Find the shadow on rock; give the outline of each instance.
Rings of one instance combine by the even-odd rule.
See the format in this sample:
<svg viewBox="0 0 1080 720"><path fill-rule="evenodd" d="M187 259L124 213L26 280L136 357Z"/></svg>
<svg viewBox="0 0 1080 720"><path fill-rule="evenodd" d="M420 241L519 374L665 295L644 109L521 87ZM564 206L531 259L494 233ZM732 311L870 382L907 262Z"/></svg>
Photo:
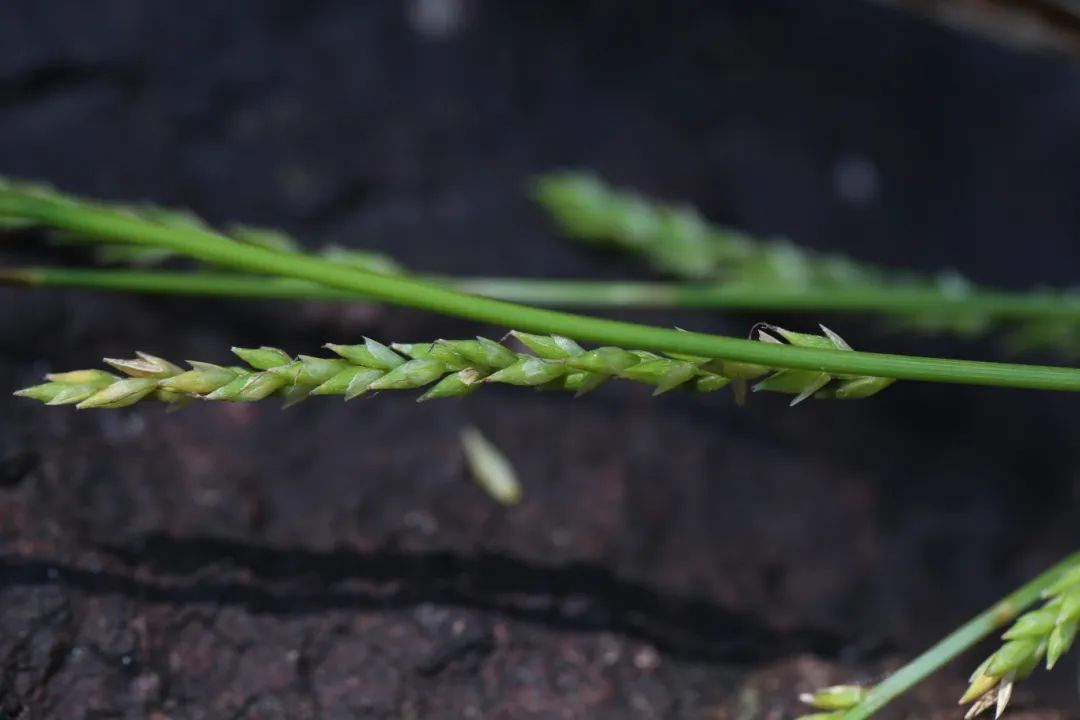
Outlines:
<svg viewBox="0 0 1080 720"><path fill-rule="evenodd" d="M736 614L706 600L667 593L620 577L596 563L548 566L494 553L461 554L450 551L404 551L388 547L368 552L344 548L327 551L263 546L221 539L184 538L152 533L127 545L101 547L102 569L65 565L38 558L11 556L0 558L0 587L54 585L91 595L120 594L151 602L179 605L240 605L252 612L284 615L313 614L338 610L396 610L430 603L485 611L504 617L567 631L616 633L648 642L667 653L699 661L757 661L803 651L833 654L843 645L842 639L811 629L780 633L753 617Z"/></svg>

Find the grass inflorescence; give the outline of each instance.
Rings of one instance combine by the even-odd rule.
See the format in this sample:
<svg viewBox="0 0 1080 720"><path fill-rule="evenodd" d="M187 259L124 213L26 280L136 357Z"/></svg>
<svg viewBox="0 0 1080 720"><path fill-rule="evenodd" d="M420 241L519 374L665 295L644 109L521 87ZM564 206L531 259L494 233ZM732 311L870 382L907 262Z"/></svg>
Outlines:
<svg viewBox="0 0 1080 720"><path fill-rule="evenodd" d="M802 288L870 283L880 280L881 271L842 256L811 252L782 239L761 240L743 232L709 223L693 207L659 202L636 193L613 188L591 174L577 172L562 172L539 177L535 184L534 196L566 236L588 243L611 246L634 254L655 270L671 275L699 281L713 280L779 285Z"/></svg>
<svg viewBox="0 0 1080 720"><path fill-rule="evenodd" d="M1002 636L1004 644L984 661L971 676L968 689L960 700L961 704L972 703L966 717L970 718L992 707L1001 715L1010 701L1015 683L1026 678L1043 662L1048 670L1053 668L1064 654L1073 646L1080 623L1080 563L1043 591L1044 602L1040 608L1021 614Z"/></svg>
<svg viewBox="0 0 1080 720"><path fill-rule="evenodd" d="M969 687L960 704L972 703L967 714L970 718L994 706L999 717L1008 705L1015 682L1027 676L1044 657L1051 668L1074 642L1080 605L1080 550L1066 557L958 628L921 654L874 685L840 685L801 695L800 699L816 711L798 720L867 720L899 696L1000 628L1012 623L1004 637L1007 642L980 666L971 677ZM1036 611L1023 612L1042 598L1045 604Z"/></svg>
<svg viewBox="0 0 1080 720"><path fill-rule="evenodd" d="M334 357L292 356L274 347L232 349L247 366L227 366L191 360L186 370L164 359L141 352L131 359L105 359L106 363L121 375L94 368L46 375L46 382L14 393L53 405L76 405L79 409L125 407L149 398L180 406L194 399L218 401L252 402L278 395L289 405L313 395L340 395L349 400L372 391L424 389L419 401L468 395L486 384L503 384L584 394L615 378L652 386L655 395L678 389L712 393L734 383L740 395L748 381L757 380L754 389L795 395L792 405L812 396L857 400L875 394L894 382L890 378L832 375L824 372L772 368L755 364L684 355L669 355L611 347L585 348L569 338L516 332L510 334L529 351L519 353L503 343L484 338L387 345L371 339L356 345L327 344ZM842 338L826 328L823 336L795 332L772 326L757 329L761 341L850 350Z"/></svg>

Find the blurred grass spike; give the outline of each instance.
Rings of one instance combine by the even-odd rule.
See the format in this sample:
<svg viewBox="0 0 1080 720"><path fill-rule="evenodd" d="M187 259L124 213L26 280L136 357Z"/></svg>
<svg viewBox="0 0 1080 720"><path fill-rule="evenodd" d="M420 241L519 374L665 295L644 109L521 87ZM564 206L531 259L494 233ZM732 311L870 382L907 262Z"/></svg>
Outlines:
<svg viewBox="0 0 1080 720"><path fill-rule="evenodd" d="M592 174L568 171L540 176L533 185L533 197L546 209L562 232L573 239L625 250L641 257L648 265L661 272L689 279L782 284L787 287L875 282L880 277L877 270L842 257L810 252L779 239L763 241L739 231L710 224L692 207L660 202L632 192L612 188Z"/></svg>
<svg viewBox="0 0 1080 720"><path fill-rule="evenodd" d="M883 310L893 325L903 329L968 336L979 335L1001 326L1005 319L995 314L989 304L980 309L980 289L953 269L932 275L890 270L837 255L802 248L784 239L758 239L742 232L708 223L692 208L651 199L637 193L613 188L589 173L567 171L540 176L533 184L533 195L567 237L587 243L615 248L633 254L657 272L692 281L714 281L731 288L773 289L787 293L865 290L939 294L942 304ZM1005 344L1013 351L1048 349L1080 356L1080 321L1073 317L1048 316L1027 315L1006 326ZM1074 289L1052 293L1040 289L1027 295L1032 299L1049 295L1073 302L1079 295ZM949 303L971 299L968 308L949 308Z"/></svg>
<svg viewBox="0 0 1080 720"><path fill-rule="evenodd" d="M1080 623L1080 564L1068 571L1043 591L1044 604L1040 607L1020 615L1002 635L1005 642L978 667L970 678L968 688L960 700L961 704L970 704L966 717L971 718L994 707L997 718L1004 712L1010 701L1015 683L1026 679L1045 658L1046 669L1052 669L1064 654L1073 646Z"/></svg>
<svg viewBox="0 0 1080 720"><path fill-rule="evenodd" d="M1059 652L1066 652L1071 642L1066 636L1073 621L1072 601L1080 602L1080 550L1062 559L950 633L924 652L865 691L857 703L844 710L832 711L836 720L867 720L895 699L988 636L1011 622L1011 627L1002 635L1009 642L985 660L970 676L968 689L960 700L961 704L971 704L967 712L968 719L994 707L998 718L1005 711L1011 699L1016 682L1028 677L1045 653L1051 666L1049 651L1055 631L1063 639ZM1041 598L1046 601L1041 608L1024 612Z"/></svg>

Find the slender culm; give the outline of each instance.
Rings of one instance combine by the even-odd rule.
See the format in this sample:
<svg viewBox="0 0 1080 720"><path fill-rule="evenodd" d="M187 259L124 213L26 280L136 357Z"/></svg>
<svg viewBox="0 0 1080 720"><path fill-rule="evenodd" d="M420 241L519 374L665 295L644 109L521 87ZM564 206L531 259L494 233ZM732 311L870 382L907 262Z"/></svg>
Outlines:
<svg viewBox="0 0 1080 720"><path fill-rule="evenodd" d="M635 348L656 353L682 354L792 370L811 371L837 377L870 377L1064 391L1080 391L1080 369L860 352L838 352L838 348L790 343L781 345L695 332L688 332L552 310L474 295L414 277L378 272L318 256L281 250L260 233L255 242L248 236L216 232L185 213L90 202L44 186L0 180L0 225L38 229L136 248L166 250L191 259L235 270L313 283L331 290L359 294L374 301L541 334L558 334L581 341Z"/></svg>

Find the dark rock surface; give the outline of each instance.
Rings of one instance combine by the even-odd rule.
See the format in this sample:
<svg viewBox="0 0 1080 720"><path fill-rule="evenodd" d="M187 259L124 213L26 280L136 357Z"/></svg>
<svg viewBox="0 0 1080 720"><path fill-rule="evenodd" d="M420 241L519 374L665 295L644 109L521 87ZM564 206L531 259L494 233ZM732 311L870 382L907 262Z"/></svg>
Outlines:
<svg viewBox="0 0 1080 720"><path fill-rule="evenodd" d="M273 405L86 413L42 408L8 395L48 370L84 366L133 351L225 361L229 345L275 344L297 353L363 335L402 341L500 331L400 310L136 298L0 289L0 718L782 718L792 713L794 693L828 681L871 680L1077 545L1080 478L1072 396L905 384L868 403L786 405L770 396L736 409L729 396L651 398L634 388L606 388L583 400L494 389L464 401L423 404L393 393L349 404L315 400L281 414ZM0 11L0 171L96 196L190 207L211 219L288 227L313 247L331 242L384 250L419 270L476 274L645 276L627 261L560 242L521 192L531 174L564 166L593 168L612 181L699 205L710 217L757 232L924 271L956 266L978 280L1014 287L1076 283L1080 218L1080 67L1012 53L861 2L277 2L8 0ZM500 509L465 479L457 435L463 423L476 424L514 460L526 488L521 506ZM999 357L994 345L901 338L848 318L833 322L858 348ZM1013 717L1080 717L1069 667L1018 692L1017 706L1061 709ZM907 709L946 719L972 659L939 677ZM647 321L742 334L757 317L638 313Z"/></svg>

